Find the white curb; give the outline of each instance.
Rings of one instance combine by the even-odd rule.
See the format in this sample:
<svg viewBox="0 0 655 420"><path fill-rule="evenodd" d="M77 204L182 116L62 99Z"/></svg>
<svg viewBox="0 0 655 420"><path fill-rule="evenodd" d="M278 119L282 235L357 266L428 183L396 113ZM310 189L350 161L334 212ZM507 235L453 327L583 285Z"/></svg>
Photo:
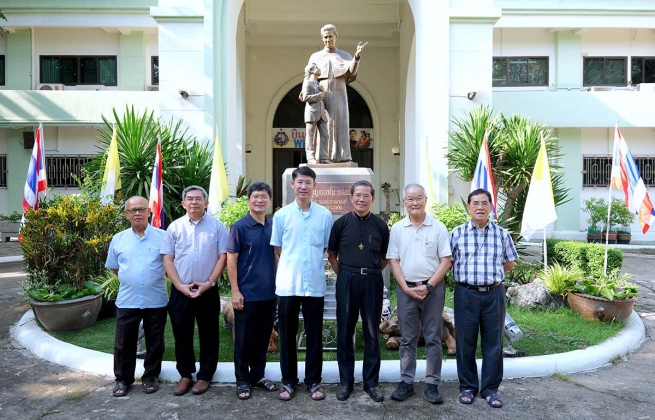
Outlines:
<svg viewBox="0 0 655 420"><path fill-rule="evenodd" d="M645 339L645 328L639 316L633 311L624 328L618 335L600 344L585 349L558 354L517 358L505 358L504 363L504 378L533 377L543 377L558 373L573 373L593 370L606 365L617 356L623 356L638 349ZM18 342L35 355L50 362L81 371L113 378L113 355L78 347L55 339L36 325L32 310L24 314L20 321L13 327L13 336ZM380 382L396 382L400 380L398 361L381 361ZM220 362L213 378L213 382L235 383L234 366L231 362ZM338 362L331 361L323 363L323 383L339 383ZM164 361L160 379L177 383L180 377L175 367L175 362ZM441 380L448 381L457 380L456 360L444 360L442 368ZM281 377L279 363L267 363L266 376L278 381ZM423 379L425 374L425 360L418 360L416 374L417 381ZM357 382L361 382L362 361L357 361L355 369ZM143 373L143 360L137 360L137 377ZM304 362L299 362L298 370L302 377L304 370ZM478 360L478 372L481 368L481 360Z"/></svg>

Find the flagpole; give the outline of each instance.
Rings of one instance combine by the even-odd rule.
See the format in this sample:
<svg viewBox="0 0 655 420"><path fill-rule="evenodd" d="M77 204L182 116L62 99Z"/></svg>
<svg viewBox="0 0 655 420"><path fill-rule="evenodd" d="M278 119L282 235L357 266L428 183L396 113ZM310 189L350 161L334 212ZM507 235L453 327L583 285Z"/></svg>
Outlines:
<svg viewBox="0 0 655 420"><path fill-rule="evenodd" d="M612 182L611 177L608 186L608 201L607 222L606 241L605 245L604 260L604 264L603 269L604 275L607 275L608 254L609 242L610 216L611 211L612 191ZM612 165L614 164L614 160L616 157L616 150L617 146L616 139L616 133L618 129L618 119L615 123L615 128L613 145L612 158Z"/></svg>
<svg viewBox="0 0 655 420"><path fill-rule="evenodd" d="M544 265L544 271L547 275L548 272L547 261L547 245L546 236L545 225L542 229L543 233L543 245Z"/></svg>

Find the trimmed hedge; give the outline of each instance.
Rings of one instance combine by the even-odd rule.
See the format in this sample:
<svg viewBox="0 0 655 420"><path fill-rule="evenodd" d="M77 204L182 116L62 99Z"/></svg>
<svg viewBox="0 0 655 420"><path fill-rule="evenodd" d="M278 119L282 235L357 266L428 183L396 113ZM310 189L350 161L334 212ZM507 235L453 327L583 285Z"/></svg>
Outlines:
<svg viewBox="0 0 655 420"><path fill-rule="evenodd" d="M570 267L576 267L591 276L596 277L601 276L603 272L605 246L601 244L593 244L575 241L547 239L548 265L556 263ZM623 261L623 254L621 250L613 248L608 248L608 256L607 271L609 272L614 269L621 269Z"/></svg>

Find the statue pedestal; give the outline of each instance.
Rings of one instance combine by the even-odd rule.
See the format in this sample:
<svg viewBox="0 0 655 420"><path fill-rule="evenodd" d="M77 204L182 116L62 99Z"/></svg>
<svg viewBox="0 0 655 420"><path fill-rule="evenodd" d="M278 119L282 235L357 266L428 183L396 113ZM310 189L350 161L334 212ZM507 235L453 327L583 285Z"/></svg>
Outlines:
<svg viewBox="0 0 655 420"><path fill-rule="evenodd" d="M372 183L374 174L370 168L359 168L355 162L346 162L342 163L307 165L314 170L317 175L317 184L313 192L312 201L316 202L326 207L336 216L344 214L352 210L353 208L349 197L352 184L360 180L365 180ZM287 168L283 174L282 178L283 190L283 206L290 203L296 198L290 183L292 177L292 173L295 168Z"/></svg>

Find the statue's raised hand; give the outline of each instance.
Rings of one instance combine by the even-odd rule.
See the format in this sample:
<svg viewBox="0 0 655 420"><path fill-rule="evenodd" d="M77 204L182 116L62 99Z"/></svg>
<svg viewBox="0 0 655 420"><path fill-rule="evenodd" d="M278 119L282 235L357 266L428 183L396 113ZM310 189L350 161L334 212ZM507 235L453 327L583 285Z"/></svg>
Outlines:
<svg viewBox="0 0 655 420"><path fill-rule="evenodd" d="M358 44L357 49L354 56L355 58L355 59L359 60L361 55L361 53L364 48L368 43L368 42L361 44L361 40Z"/></svg>

